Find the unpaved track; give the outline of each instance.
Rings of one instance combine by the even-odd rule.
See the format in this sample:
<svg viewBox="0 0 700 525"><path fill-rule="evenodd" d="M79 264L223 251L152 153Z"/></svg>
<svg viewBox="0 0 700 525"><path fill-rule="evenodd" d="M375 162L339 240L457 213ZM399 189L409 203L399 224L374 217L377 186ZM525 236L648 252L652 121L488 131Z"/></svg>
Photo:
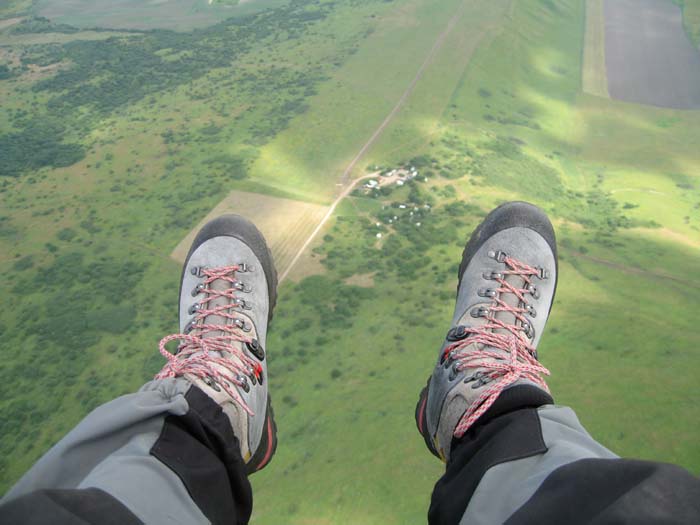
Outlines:
<svg viewBox="0 0 700 525"><path fill-rule="evenodd" d="M375 142L400 110L412 92L428 66L430 64L459 19L462 15L466 7L467 1L465 0L460 5L455 13L448 22L445 28L438 36L429 53L395 106L362 147L358 153L352 160L343 173L341 180L342 185L347 184L349 176L357 163Z"/></svg>
<svg viewBox="0 0 700 525"><path fill-rule="evenodd" d="M571 254L577 258L587 260L602 265L619 270L625 273L639 275L676 282L689 287L700 289L700 282L692 281L664 273L651 271L622 264L595 257L578 252L571 252Z"/></svg>
<svg viewBox="0 0 700 525"><path fill-rule="evenodd" d="M604 0L605 29L605 47L608 88L611 97L618 100L678 109L700 109L700 51L693 45L683 29L681 9L669 0Z"/></svg>
<svg viewBox="0 0 700 525"><path fill-rule="evenodd" d="M298 260L311 243L316 236L321 230L325 224L330 218L338 205L355 187L360 181L379 176L379 172L376 172L356 179L346 186L338 196L333 203L314 230L311 233L279 278L277 283L281 283L288 275Z"/></svg>
<svg viewBox="0 0 700 525"><path fill-rule="evenodd" d="M279 278L280 283L287 277L296 263L332 215L337 206L354 188L357 183L363 180L377 176L376 172L354 180L349 180L351 174L359 161L373 145L400 110L413 91L416 85L426 70L464 12L469 0L464 0L459 6L442 31L437 37L430 51L394 107L361 148L345 169L341 177L340 182L342 189L340 193L334 201L326 214L305 242Z"/></svg>

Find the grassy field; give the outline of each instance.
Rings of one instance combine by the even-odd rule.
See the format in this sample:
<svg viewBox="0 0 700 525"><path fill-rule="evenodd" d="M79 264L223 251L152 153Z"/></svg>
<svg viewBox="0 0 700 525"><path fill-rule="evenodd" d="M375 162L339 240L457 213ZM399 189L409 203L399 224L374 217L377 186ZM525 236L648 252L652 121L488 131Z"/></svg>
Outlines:
<svg viewBox="0 0 700 525"><path fill-rule="evenodd" d="M32 462L94 406L137 387L161 367L156 341L175 329L179 265L170 256L183 238L233 191L253 193L269 209L281 204L319 211L332 200L344 169L425 67L397 115L358 164L357 175L368 165L415 164L426 179L373 197L355 194L339 205L332 222L282 288L270 336L270 382L281 442L271 466L253 477L256 502L253 523L423 523L431 490L443 467L427 452L415 428L413 410L451 316L459 254L472 229L490 208L507 199L527 199L545 208L555 222L561 253L559 292L540 352L557 402L571 405L592 434L621 455L676 462L700 474L698 383L700 335L696 328L700 254L700 114L621 103L582 92L586 4L578 0L462 1L395 0L318 2L310 0L281 6L195 31L128 33L102 41L80 41L83 32L51 26L48 33L16 33L25 22L0 30L1 155L0 200L0 290L10 306L0 311L0 491L10 486ZM277 230L285 214L270 214L267 225L273 250L285 253L309 226ZM60 29L66 41L31 41ZM55 153L23 157L22 148Z"/></svg>

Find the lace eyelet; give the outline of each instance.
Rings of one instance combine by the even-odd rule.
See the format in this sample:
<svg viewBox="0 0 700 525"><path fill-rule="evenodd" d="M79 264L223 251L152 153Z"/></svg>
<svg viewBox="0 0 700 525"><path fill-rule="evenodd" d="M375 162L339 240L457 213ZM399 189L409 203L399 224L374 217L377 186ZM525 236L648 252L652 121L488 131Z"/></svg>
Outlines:
<svg viewBox="0 0 700 525"><path fill-rule="evenodd" d="M251 310L252 308L244 299L240 298L236 298L233 302L234 305L244 310Z"/></svg>
<svg viewBox="0 0 700 525"><path fill-rule="evenodd" d="M189 309L188 308L188 313L189 315L193 315L198 311L200 307L199 303L194 303L196 304L191 305Z"/></svg>
<svg viewBox="0 0 700 525"><path fill-rule="evenodd" d="M480 288L477 292L477 293L480 297L491 298L495 298L497 294L498 293L494 290L489 288Z"/></svg>
<svg viewBox="0 0 700 525"><path fill-rule="evenodd" d="M217 392L221 392L221 388L215 380L209 376L204 376L206 377L202 378L203 382L209 386L211 388Z"/></svg>
<svg viewBox="0 0 700 525"><path fill-rule="evenodd" d="M247 393L250 392L250 385L248 382L248 378L245 376L239 375L237 379L240 384L239 386Z"/></svg>
<svg viewBox="0 0 700 525"><path fill-rule="evenodd" d="M237 327L245 332L250 332L252 328L251 327L248 323L241 319L236 319L235 318L234 323Z"/></svg>
<svg viewBox="0 0 700 525"><path fill-rule="evenodd" d="M253 339L245 343L247 348L259 361L263 361L265 357L265 352L262 346L257 339Z"/></svg>
<svg viewBox="0 0 700 525"><path fill-rule="evenodd" d="M500 250L496 251L490 251L487 253L488 257L489 257L496 260L497 262L502 263L504 262L507 256L508 255L504 252Z"/></svg>
<svg viewBox="0 0 700 525"><path fill-rule="evenodd" d="M233 288L243 293L248 293L252 292L252 288L251 287L247 287L244 282L237 281L237 282L233 284Z"/></svg>
<svg viewBox="0 0 700 525"><path fill-rule="evenodd" d="M471 310L470 315L475 318L486 317L489 315L489 309L485 307L476 307Z"/></svg>
<svg viewBox="0 0 700 525"><path fill-rule="evenodd" d="M191 274L197 277L203 277L203 271L207 268L204 266L193 266L190 270Z"/></svg>

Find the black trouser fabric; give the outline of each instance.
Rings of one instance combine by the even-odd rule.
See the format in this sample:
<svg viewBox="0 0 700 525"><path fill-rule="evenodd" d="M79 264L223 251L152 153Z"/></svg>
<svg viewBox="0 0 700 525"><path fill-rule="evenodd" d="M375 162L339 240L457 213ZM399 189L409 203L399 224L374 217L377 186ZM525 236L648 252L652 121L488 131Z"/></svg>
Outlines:
<svg viewBox="0 0 700 525"><path fill-rule="evenodd" d="M503 520L509 524L677 524L700 524L700 480L678 466L638 460L589 458L571 462L552 471L529 499ZM492 412L486 414L483 421L471 429L460 439L453 442L451 455L445 473L435 486L429 512L430 525L468 523L473 515L465 516L465 511L487 470L497 465L507 466L509 462L548 453L537 408L527 407L508 411L508 407L493 404L497 415ZM488 497L493 499L494 504L504 496L497 485L489 485ZM491 523L486 516L482 523Z"/></svg>
<svg viewBox="0 0 700 525"><path fill-rule="evenodd" d="M109 525L141 525L142 523L131 511L110 495L99 489L88 489L39 490L12 500L0 507L0 525L20 525L24 524L39 525L47 524L56 525L90 525L94 524Z"/></svg>

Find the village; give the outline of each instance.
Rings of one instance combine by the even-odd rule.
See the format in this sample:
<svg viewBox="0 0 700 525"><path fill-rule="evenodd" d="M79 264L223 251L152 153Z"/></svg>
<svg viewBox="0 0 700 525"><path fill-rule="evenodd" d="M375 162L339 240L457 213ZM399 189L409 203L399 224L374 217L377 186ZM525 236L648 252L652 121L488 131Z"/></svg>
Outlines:
<svg viewBox="0 0 700 525"><path fill-rule="evenodd" d="M407 182L416 178L419 174L417 168L413 166L390 169L381 169L380 171L378 165L372 168L378 170L379 176L375 179L369 179L362 187L365 191L365 195L380 189L380 188L394 184L397 186L402 186ZM427 177L424 177L424 181L427 181Z"/></svg>
<svg viewBox="0 0 700 525"><path fill-rule="evenodd" d="M396 225L399 221L408 223L417 228L421 227L423 217L432 210L428 203L417 203L409 199L408 203L394 202L389 205L383 205L377 216L378 220L375 224L376 230L375 237L380 240L388 232L387 228L394 230ZM396 168L382 168L378 166L368 167L377 174L377 178L369 178L358 192L368 196L375 196L379 194L381 189L387 190L390 186L401 187L419 177L419 170L414 166L403 166ZM427 182L427 176L423 176L420 180Z"/></svg>

